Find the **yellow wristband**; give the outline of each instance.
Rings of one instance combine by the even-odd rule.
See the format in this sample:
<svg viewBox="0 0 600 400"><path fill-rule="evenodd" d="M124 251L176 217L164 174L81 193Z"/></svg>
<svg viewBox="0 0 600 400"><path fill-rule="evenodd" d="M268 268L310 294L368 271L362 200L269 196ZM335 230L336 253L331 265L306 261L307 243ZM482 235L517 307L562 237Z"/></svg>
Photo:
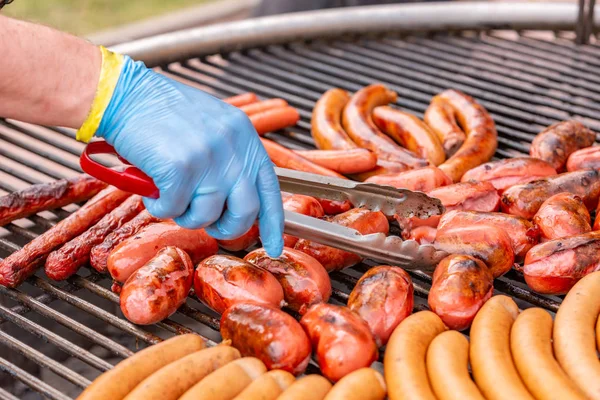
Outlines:
<svg viewBox="0 0 600 400"><path fill-rule="evenodd" d="M102 63L100 75L95 97L92 104L90 111L85 121L77 132L76 137L77 141L89 142L95 134L100 124L105 111L109 104L118 81L122 69L124 58L121 54L114 53L100 45L102 56Z"/></svg>

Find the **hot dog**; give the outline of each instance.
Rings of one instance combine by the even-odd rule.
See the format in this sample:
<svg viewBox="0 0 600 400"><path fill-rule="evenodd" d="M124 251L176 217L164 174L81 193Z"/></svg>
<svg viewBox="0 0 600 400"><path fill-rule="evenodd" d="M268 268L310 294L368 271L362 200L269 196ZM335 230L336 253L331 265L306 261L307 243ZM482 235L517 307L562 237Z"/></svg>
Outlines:
<svg viewBox="0 0 600 400"><path fill-rule="evenodd" d="M368 325L377 345L381 347L387 343L394 329L408 316L412 313L414 298L412 281L409 275L401 268L389 266L379 266L371 269L360 278L350 294L348 301L348 308L357 313Z"/></svg>
<svg viewBox="0 0 600 400"><path fill-rule="evenodd" d="M250 116L269 110L280 108L287 107L288 105L287 101L279 98L270 99L241 106L240 109Z"/></svg>
<svg viewBox="0 0 600 400"><path fill-rule="evenodd" d="M288 388L295 381L295 377L287 371L279 370L272 370L260 376L244 389L240 394L235 397L235 400L276 400L282 392Z"/></svg>
<svg viewBox="0 0 600 400"><path fill-rule="evenodd" d="M254 223L247 232L238 238L234 239L226 240L217 240L218 245L222 248L229 251L241 251L247 249L252 246L258 243L259 239L259 230L258 223Z"/></svg>
<svg viewBox="0 0 600 400"><path fill-rule="evenodd" d="M354 207L350 201L337 201L319 198L316 199L321 205L325 214L328 215L337 215L348 211Z"/></svg>
<svg viewBox="0 0 600 400"><path fill-rule="evenodd" d="M149 325L163 320L175 312L185 301L192 285L194 267L190 258L185 252L175 247L166 247L158 252L156 256L130 276L125 283L120 294L120 308L126 318L133 323L140 325Z"/></svg>
<svg viewBox="0 0 600 400"><path fill-rule="evenodd" d="M567 171L571 171L592 169L596 170L600 169L600 146L592 146L594 147L589 147L578 150L572 153L569 157L566 165Z"/></svg>
<svg viewBox="0 0 600 400"><path fill-rule="evenodd" d="M439 168L432 166L421 168L398 173L373 176L364 181L368 183L373 183L381 185L390 186L401 189L407 189L413 191L427 192L439 187L448 185L452 183L451 179L442 171Z"/></svg>
<svg viewBox="0 0 600 400"><path fill-rule="evenodd" d="M435 269L431 288L428 297L428 301L431 311L435 312L449 328L461 331L467 329L471 324L475 316L485 302L491 298L493 291L493 275L486 265L480 260L466 255L450 255L442 260Z"/></svg>
<svg viewBox="0 0 600 400"><path fill-rule="evenodd" d="M325 400L384 400L386 397L386 387L384 379L380 373L373 369L365 367L352 372L344 377L334 385L332 389L325 395Z"/></svg>
<svg viewBox="0 0 600 400"><path fill-rule="evenodd" d="M222 316L220 332L224 340L231 340L233 346L239 349L242 355L256 357L266 364L268 369L281 369L296 375L303 373L307 366L311 355L311 347L309 339L298 322L292 317L279 309L265 305L249 303L240 303L228 308Z"/></svg>
<svg viewBox="0 0 600 400"><path fill-rule="evenodd" d="M536 136L532 142L530 149L530 153L531 157L537 158L545 161L558 171L562 171L564 168L569 156L574 152L580 149L591 146L595 140L595 133L590 130L578 121L571 120L556 123L548 127Z"/></svg>
<svg viewBox="0 0 600 400"><path fill-rule="evenodd" d="M348 92L338 88L334 88L325 92L317 102L313 110L311 122L311 133L317 148L323 150L346 150L358 148L358 147L347 134L342 127L341 122L342 111L350 99Z"/></svg>
<svg viewBox="0 0 600 400"><path fill-rule="evenodd" d="M297 150L294 152L316 164L342 174L352 174L359 173L371 170L377 166L377 156L369 150L360 148L346 150Z"/></svg>
<svg viewBox="0 0 600 400"><path fill-rule="evenodd" d="M283 290L276 278L269 272L234 256L215 255L205 259L198 265L194 277L194 287L196 295L202 302L220 314L233 305L245 302L253 302L273 306L279 308L285 304Z"/></svg>
<svg viewBox="0 0 600 400"><path fill-rule="evenodd" d="M316 356L323 375L332 381L336 382L353 371L361 368L370 366L378 357L377 346L365 321L351 310L345 307L328 304L316 304L310 308L300 321L300 323L310 338Z"/></svg>
<svg viewBox="0 0 600 400"><path fill-rule="evenodd" d="M282 193L283 205L284 210L296 212L305 215L317 218L320 218L324 216L324 211L320 201L312 197L303 195ZM284 246L293 248L298 240L298 238L284 233Z"/></svg>
<svg viewBox="0 0 600 400"><path fill-rule="evenodd" d="M253 103L259 101L258 96L254 93L244 93L235 96L224 99L223 101L234 106L239 107Z"/></svg>
<svg viewBox="0 0 600 400"><path fill-rule="evenodd" d="M294 125L299 121L300 117L299 112L293 107L287 106L283 107L270 109L250 115L250 120L258 134L262 135L270 132L274 132Z"/></svg>
<svg viewBox="0 0 600 400"><path fill-rule="evenodd" d="M458 125L456 117L456 112L453 106L452 106L447 99L439 95L433 98L425 112L424 117L424 121L439 138L445 152L447 158L451 157L462 145L466 138L465 132Z"/></svg>
<svg viewBox="0 0 600 400"><path fill-rule="evenodd" d="M591 231L591 217L586 207L578 196L568 193L563 192L555 195L549 198L543 203L533 219L534 223L540 228L542 238L546 240L558 239L586 233Z"/></svg>
<svg viewBox="0 0 600 400"><path fill-rule="evenodd" d="M296 380L284 393L279 396L277 400L304 400L308 398L315 400L323 400L332 387L331 383L327 379L320 375L310 374Z"/></svg>

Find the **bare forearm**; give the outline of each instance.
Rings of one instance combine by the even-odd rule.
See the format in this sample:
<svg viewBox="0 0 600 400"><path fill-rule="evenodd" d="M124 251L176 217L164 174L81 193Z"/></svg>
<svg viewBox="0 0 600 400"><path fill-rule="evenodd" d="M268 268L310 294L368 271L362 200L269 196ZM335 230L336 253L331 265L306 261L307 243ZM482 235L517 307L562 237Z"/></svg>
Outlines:
<svg viewBox="0 0 600 400"><path fill-rule="evenodd" d="M94 98L101 67L101 53L97 47L79 38L46 27L15 20L0 15L0 116L33 123L78 128L84 121Z"/></svg>

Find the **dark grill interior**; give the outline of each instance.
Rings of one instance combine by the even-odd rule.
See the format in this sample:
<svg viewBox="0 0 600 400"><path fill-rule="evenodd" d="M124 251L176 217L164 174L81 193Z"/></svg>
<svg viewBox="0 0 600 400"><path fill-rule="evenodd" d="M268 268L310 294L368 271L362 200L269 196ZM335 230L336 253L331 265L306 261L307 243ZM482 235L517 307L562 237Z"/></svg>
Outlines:
<svg viewBox="0 0 600 400"><path fill-rule="evenodd" d="M473 96L487 108L496 122L499 134L498 157L511 157L528 152L528 144L544 126L569 118L580 119L592 129L600 131L600 78L595 73L600 65L600 47L595 45L575 46L571 39L545 32L497 32L375 37L351 37L327 42L295 43L190 60L164 67L163 71L222 98L251 90L263 97L281 97L300 110L302 119L298 126L270 137L289 147L304 148L314 145L309 133L312 106L323 92L333 86L353 91L375 82L384 82L399 93L398 106L421 117L432 96L447 88L456 88ZM60 283L49 281L41 272L16 290L0 287L0 373L0 399L39 398L38 392L51 399L73 398L98 375L138 349L178 333L194 331L214 342L219 342L218 316L190 296L186 305L168 320L153 326L136 326L123 319L118 307L118 295L111 292L109 279L83 268L76 277ZM75 141L73 131L0 120L0 194L21 189L31 184L72 176L80 171L78 157L84 145ZM53 212L47 212L0 228L0 257L4 257L75 209L75 205ZM518 299L522 308L535 305L555 312L561 299L540 296L530 292L516 271L495 281L496 290ZM331 301L344 303L357 279L372 263L368 262L332 276L334 293ZM425 309L430 279L425 274L413 273L417 309ZM314 362L309 368L312 373L318 370Z"/></svg>

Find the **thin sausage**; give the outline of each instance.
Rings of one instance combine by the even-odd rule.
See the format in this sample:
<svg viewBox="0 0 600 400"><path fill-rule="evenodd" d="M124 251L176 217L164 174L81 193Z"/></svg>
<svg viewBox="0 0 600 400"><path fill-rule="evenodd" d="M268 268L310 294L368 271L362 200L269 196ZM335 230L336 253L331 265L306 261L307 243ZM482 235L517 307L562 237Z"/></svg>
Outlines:
<svg viewBox="0 0 600 400"><path fill-rule="evenodd" d="M593 169L597 170L600 169L600 146L593 146L578 150L572 153L569 157L566 165L567 171L573 171L580 170Z"/></svg>
<svg viewBox="0 0 600 400"><path fill-rule="evenodd" d="M305 400L309 398L312 400L323 400L332 387L332 384L327 379L320 375L310 374L298 379L285 391L276 400Z"/></svg>
<svg viewBox="0 0 600 400"><path fill-rule="evenodd" d="M595 133L590 130L580 122L571 120L556 123L546 128L534 138L531 144L530 153L532 157L541 159L547 162L558 171L562 171L570 155L577 150L591 146L595 140Z"/></svg>
<svg viewBox="0 0 600 400"><path fill-rule="evenodd" d="M327 199L317 198L317 200L321 205L325 214L328 215L336 215L347 212L355 206L349 201L339 201L331 200Z"/></svg>
<svg viewBox="0 0 600 400"><path fill-rule="evenodd" d="M233 400L276 400L280 394L290 386L295 381L295 377L289 372L281 370L272 370L260 376L248 386L238 395Z"/></svg>
<svg viewBox="0 0 600 400"><path fill-rule="evenodd" d="M586 207L578 196L568 193L563 192L555 195L547 199L541 206L539 210L533 218L533 222L539 226L541 233L541 237L546 240L558 239L586 233L591 231L591 217Z"/></svg>
<svg viewBox="0 0 600 400"><path fill-rule="evenodd" d="M377 371L371 368L365 367L350 373L337 382L325 397L325 400L384 400L386 396L386 385L383 376Z"/></svg>
<svg viewBox="0 0 600 400"><path fill-rule="evenodd" d="M465 133L458 124L456 118L456 113L454 108L443 96L434 96L424 114L424 121L437 136L442 144L446 157L451 157L462 145L466 138Z"/></svg>
<svg viewBox="0 0 600 400"><path fill-rule="evenodd" d="M254 127L259 135L262 135L270 132L274 132L285 128L293 126L299 121L300 117L299 112L293 107L287 106L285 107L271 109L254 114L249 117Z"/></svg>
<svg viewBox="0 0 600 400"><path fill-rule="evenodd" d="M279 98L270 99L245 105L240 107L240 109L250 116L269 110L280 108L287 107L288 105L287 101Z"/></svg>
<svg viewBox="0 0 600 400"><path fill-rule="evenodd" d="M367 179L365 183L373 183L381 185L390 186L401 189L407 189L413 191L427 192L439 187L451 184L452 180L441 170L434 166L431 166L398 173L373 176Z"/></svg>
<svg viewBox="0 0 600 400"><path fill-rule="evenodd" d="M259 101L258 96L254 93L244 93L235 96L224 99L223 101L231 105L238 107L244 106Z"/></svg>
<svg viewBox="0 0 600 400"><path fill-rule="evenodd" d="M358 147L347 134L342 127L341 122L342 111L350 99L350 95L344 90L338 88L334 88L325 92L317 102L313 110L311 122L311 133L317 148L323 150L348 150L358 148Z"/></svg>
<svg viewBox="0 0 600 400"><path fill-rule="evenodd" d="M346 150L297 150L296 153L314 163L342 174L351 174L360 173L371 170L377 166L377 155L366 149L357 148Z"/></svg>

